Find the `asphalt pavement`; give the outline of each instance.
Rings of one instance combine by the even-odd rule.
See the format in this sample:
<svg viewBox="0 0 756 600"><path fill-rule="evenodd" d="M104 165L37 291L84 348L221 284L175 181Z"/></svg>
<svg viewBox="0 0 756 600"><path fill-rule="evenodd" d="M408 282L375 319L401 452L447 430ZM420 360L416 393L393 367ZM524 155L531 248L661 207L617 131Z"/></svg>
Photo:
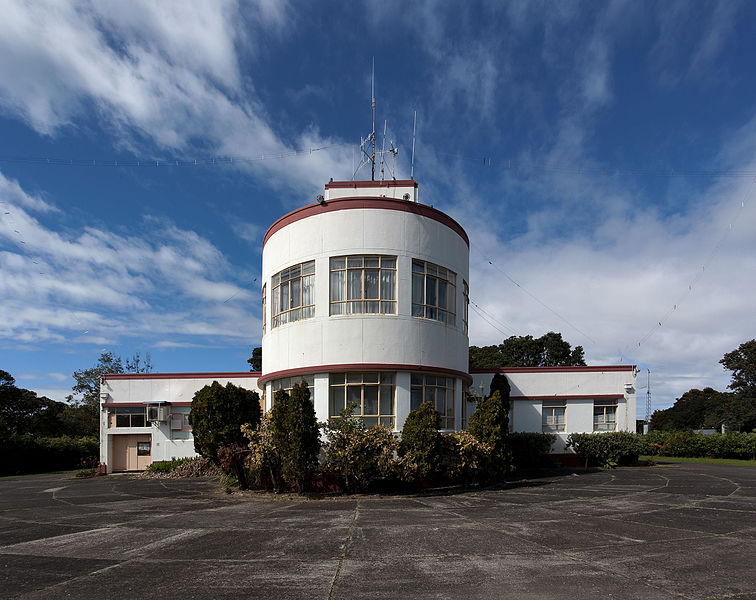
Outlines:
<svg viewBox="0 0 756 600"><path fill-rule="evenodd" d="M542 474L495 489L385 497L369 496L311 499L263 494L226 495L216 481L199 479L143 479L123 474L82 480L61 474L0 478L0 598L181 598L350 599L354 598L653 599L756 599L756 468L678 464L587 472Z"/></svg>

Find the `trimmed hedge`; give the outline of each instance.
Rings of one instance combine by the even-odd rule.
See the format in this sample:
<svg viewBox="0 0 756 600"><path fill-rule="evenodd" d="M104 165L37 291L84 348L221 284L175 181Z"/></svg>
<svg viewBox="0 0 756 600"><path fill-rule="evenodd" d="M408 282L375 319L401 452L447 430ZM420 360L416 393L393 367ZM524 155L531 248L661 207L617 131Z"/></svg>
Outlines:
<svg viewBox="0 0 756 600"><path fill-rule="evenodd" d="M537 468L550 465L551 461L549 454L553 444L556 439L556 435L547 433L538 433L517 432L509 433L505 438L505 444L509 447L512 457L512 463L515 469Z"/></svg>
<svg viewBox="0 0 756 600"><path fill-rule="evenodd" d="M723 434L703 434L690 431L653 431L643 436L645 454L679 457L704 458L756 459L756 433L746 433L734 432Z"/></svg>
<svg viewBox="0 0 756 600"><path fill-rule="evenodd" d="M573 433L568 436L566 447L571 448L586 461L586 465L595 465L607 467L632 464L637 461L639 455L645 451L646 446L641 436L628 432L609 432L605 433L589 433L583 434Z"/></svg>
<svg viewBox="0 0 756 600"><path fill-rule="evenodd" d="M95 466L99 457L99 442L96 438L90 437L73 438L68 436L54 437L36 437L29 435L12 434L6 437L0 438L0 456L4 457L0 463L0 475L11 475L66 470Z"/></svg>

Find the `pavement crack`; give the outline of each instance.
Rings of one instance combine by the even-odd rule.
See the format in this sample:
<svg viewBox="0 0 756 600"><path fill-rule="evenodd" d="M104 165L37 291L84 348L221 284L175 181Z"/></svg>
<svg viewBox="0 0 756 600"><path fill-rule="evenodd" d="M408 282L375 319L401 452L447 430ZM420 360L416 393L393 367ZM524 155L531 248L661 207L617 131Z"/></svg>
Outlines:
<svg viewBox="0 0 756 600"><path fill-rule="evenodd" d="M351 539L358 514L360 505L360 501L358 500L355 505L351 522L348 529L346 537L344 541L336 570L329 589L328 600L332 600L334 595L336 585L338 581L341 569L347 554L348 546Z"/></svg>

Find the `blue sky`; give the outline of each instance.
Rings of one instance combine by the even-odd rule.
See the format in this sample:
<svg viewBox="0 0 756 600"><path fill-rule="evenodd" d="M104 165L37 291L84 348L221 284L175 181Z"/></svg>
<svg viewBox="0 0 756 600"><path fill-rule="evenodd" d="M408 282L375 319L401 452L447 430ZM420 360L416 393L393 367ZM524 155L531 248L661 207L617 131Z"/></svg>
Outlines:
<svg viewBox="0 0 756 600"><path fill-rule="evenodd" d="M571 343L583 345L589 364L636 364L651 371L653 408L665 407L691 387L725 388L730 379L717 360L756 334L756 84L754 77L756 4L744 2L607 2L407 3L167 2L7 2L0 23L0 363L21 385L59 400L70 393L72 370L91 366L104 349L125 356L150 352L155 371L245 371L252 346L259 345L261 241L266 228L283 213L314 200L329 179L351 179L360 138L370 132L370 70L375 56L378 144L387 120L387 140L399 148L395 176L409 177L414 111L418 111L415 169L422 200L453 215L471 236L471 344L496 344L507 336L561 331Z"/></svg>

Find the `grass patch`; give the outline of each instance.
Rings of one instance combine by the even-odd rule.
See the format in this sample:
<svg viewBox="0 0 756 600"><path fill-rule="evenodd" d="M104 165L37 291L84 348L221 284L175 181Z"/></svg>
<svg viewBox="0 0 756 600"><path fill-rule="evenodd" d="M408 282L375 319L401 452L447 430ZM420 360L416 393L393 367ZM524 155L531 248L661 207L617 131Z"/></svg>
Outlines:
<svg viewBox="0 0 756 600"><path fill-rule="evenodd" d="M658 463L661 462L684 463L721 465L738 466L756 466L756 460L727 459L719 458L691 457L650 456L649 454L638 457L642 460L646 460Z"/></svg>

